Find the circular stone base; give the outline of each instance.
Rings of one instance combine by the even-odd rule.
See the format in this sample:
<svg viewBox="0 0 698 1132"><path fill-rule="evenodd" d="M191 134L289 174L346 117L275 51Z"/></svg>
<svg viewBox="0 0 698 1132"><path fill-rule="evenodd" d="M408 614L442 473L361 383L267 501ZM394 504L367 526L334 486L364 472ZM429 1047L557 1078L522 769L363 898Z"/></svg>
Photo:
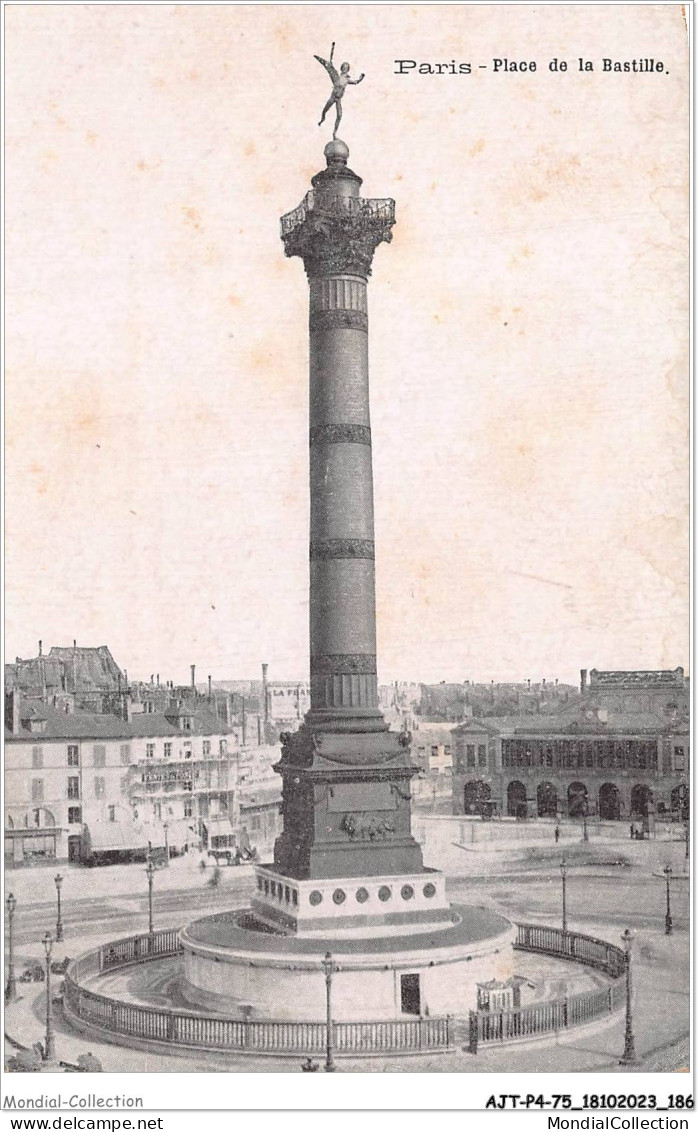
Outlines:
<svg viewBox="0 0 698 1132"><path fill-rule="evenodd" d="M252 1019L323 1021L326 1013L326 986L322 960L328 951L333 958L332 1011L336 1021L399 1019L419 1014L432 1016L459 1013L476 1008L477 983L506 978L514 972L512 944L517 931L507 919L486 909L467 906L452 906L452 923L429 932L370 938L293 938L263 930L247 910L217 914L193 922L179 933L184 951L184 992L189 1000L218 1013L245 1008Z"/></svg>

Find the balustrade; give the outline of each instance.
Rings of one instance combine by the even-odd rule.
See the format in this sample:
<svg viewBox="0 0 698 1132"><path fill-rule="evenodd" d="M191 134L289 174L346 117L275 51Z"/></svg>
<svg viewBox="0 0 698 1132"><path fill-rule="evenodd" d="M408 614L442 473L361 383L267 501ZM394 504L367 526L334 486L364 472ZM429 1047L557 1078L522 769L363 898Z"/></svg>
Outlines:
<svg viewBox="0 0 698 1132"><path fill-rule="evenodd" d="M520 924L517 927L517 938L514 945L516 949L541 953L561 958L567 958L583 964L592 966L615 978L625 971L625 952L611 943L581 934L547 926Z"/></svg>
<svg viewBox="0 0 698 1132"><path fill-rule="evenodd" d="M70 1013L95 1025L123 1035L182 1046L222 1050L301 1055L322 1054L326 1047L326 1022L268 1021L214 1017L187 1011L172 1011L110 999L80 984L85 978L154 958L172 957L182 952L178 929L164 929L115 941L86 954L71 963L66 974L64 999ZM603 940L542 925L519 924L515 947L591 965L618 980L606 987L564 999L538 1003L515 1010L490 1013L471 1011L469 1018L469 1048L476 1053L478 1044L521 1040L588 1023L619 1008L624 1000L622 981L617 979L625 970L625 951ZM336 1054L359 1055L407 1053L453 1049L453 1029L450 1017L332 1023Z"/></svg>
<svg viewBox="0 0 698 1132"><path fill-rule="evenodd" d="M326 1022L259 1021L205 1016L186 1011L171 1011L115 1000L79 985L80 979L134 963L178 954L182 950L177 929L165 930L115 941L83 956L71 963L65 977L64 1000L69 1012L87 1022L118 1034L182 1046L223 1050L296 1055L321 1055L326 1049ZM362 1055L445 1050L453 1045L449 1018L425 1018L412 1020L340 1022L332 1024L336 1054Z"/></svg>
<svg viewBox="0 0 698 1132"><path fill-rule="evenodd" d="M535 1037L587 1023L618 1009L624 1003L624 985L615 981L607 987L575 995L569 998L538 1003L515 1010L488 1013L471 1011L469 1021L469 1050L475 1054L479 1043L512 1041ZM515 948L571 960L598 968L616 980L625 970L626 959L624 950L605 941L556 928L538 925L518 924Z"/></svg>

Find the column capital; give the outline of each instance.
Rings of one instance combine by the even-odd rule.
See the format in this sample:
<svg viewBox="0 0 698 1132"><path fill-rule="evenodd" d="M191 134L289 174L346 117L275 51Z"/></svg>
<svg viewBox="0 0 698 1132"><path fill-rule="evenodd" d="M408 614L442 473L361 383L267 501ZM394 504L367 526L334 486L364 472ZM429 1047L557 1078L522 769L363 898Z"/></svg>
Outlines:
<svg viewBox="0 0 698 1132"><path fill-rule="evenodd" d="M348 274L366 278L370 276L375 249L381 242L391 242L395 217L394 200L387 198L336 197L330 201L311 190L296 209L281 218L281 236L287 257L300 256L309 279Z"/></svg>

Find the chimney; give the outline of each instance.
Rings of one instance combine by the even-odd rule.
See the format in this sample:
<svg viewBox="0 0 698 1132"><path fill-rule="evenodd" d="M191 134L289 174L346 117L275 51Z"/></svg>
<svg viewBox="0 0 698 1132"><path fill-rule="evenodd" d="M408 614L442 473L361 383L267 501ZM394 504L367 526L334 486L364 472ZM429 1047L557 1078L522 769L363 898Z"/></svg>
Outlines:
<svg viewBox="0 0 698 1132"><path fill-rule="evenodd" d="M190 665L191 675L191 685L192 689L195 689L195 664Z"/></svg>
<svg viewBox="0 0 698 1132"><path fill-rule="evenodd" d="M72 659L73 679L73 692L76 693L77 691L77 646L75 638L73 644L73 655Z"/></svg>
<svg viewBox="0 0 698 1132"><path fill-rule="evenodd" d="M12 734L18 734L20 729L20 697L18 689L14 689L5 694L5 725Z"/></svg>
<svg viewBox="0 0 698 1132"><path fill-rule="evenodd" d="M586 692L587 682L587 669L580 669L580 691L583 696Z"/></svg>
<svg viewBox="0 0 698 1132"><path fill-rule="evenodd" d="M531 686L531 681L529 677L527 680L527 687L530 692Z"/></svg>
<svg viewBox="0 0 698 1132"><path fill-rule="evenodd" d="M268 663L262 663L263 704L263 716L265 727L268 723L269 718L268 703Z"/></svg>
<svg viewBox="0 0 698 1132"><path fill-rule="evenodd" d="M129 692L127 692L123 699L123 718L126 723L131 723L133 714L132 705L132 700Z"/></svg>
<svg viewBox="0 0 698 1132"><path fill-rule="evenodd" d="M156 674L156 684L159 689L160 683L160 675L158 674Z"/></svg>
<svg viewBox="0 0 698 1132"><path fill-rule="evenodd" d="M128 687L128 677L127 670L124 670L124 681L127 687Z"/></svg>
<svg viewBox="0 0 698 1132"><path fill-rule="evenodd" d="M212 696L212 678L210 674L208 676L208 695L209 701L211 700Z"/></svg>
<svg viewBox="0 0 698 1132"><path fill-rule="evenodd" d="M226 727L230 727L232 720L232 713L231 702L232 696L230 692L226 692L223 699L223 716Z"/></svg>
<svg viewBox="0 0 698 1132"><path fill-rule="evenodd" d="M241 697L242 701L241 713L242 733L242 746L246 746L246 719L245 700L245 696Z"/></svg>
<svg viewBox="0 0 698 1132"><path fill-rule="evenodd" d="M150 677L150 685L152 686L154 682L154 674L151 674Z"/></svg>
<svg viewBox="0 0 698 1132"><path fill-rule="evenodd" d="M258 746L262 746L262 722L261 717L259 714L257 717L257 730Z"/></svg>
<svg viewBox="0 0 698 1132"><path fill-rule="evenodd" d="M40 638L39 642L39 646L38 653L39 657L42 657L42 641Z"/></svg>

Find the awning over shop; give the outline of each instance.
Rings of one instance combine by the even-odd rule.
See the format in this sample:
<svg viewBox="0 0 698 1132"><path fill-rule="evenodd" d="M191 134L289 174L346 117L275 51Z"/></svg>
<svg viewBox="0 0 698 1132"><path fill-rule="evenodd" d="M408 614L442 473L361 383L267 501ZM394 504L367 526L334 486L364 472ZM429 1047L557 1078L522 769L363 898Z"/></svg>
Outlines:
<svg viewBox="0 0 698 1132"><path fill-rule="evenodd" d="M85 838L88 850L94 853L147 850L149 845L153 848L164 848L165 842L164 831L161 826L151 825L135 822L98 822L85 828Z"/></svg>
<svg viewBox="0 0 698 1132"><path fill-rule="evenodd" d="M209 837L209 838L220 837L234 837L234 831L231 823L228 817L222 817L220 818L214 818L204 823L204 827Z"/></svg>

